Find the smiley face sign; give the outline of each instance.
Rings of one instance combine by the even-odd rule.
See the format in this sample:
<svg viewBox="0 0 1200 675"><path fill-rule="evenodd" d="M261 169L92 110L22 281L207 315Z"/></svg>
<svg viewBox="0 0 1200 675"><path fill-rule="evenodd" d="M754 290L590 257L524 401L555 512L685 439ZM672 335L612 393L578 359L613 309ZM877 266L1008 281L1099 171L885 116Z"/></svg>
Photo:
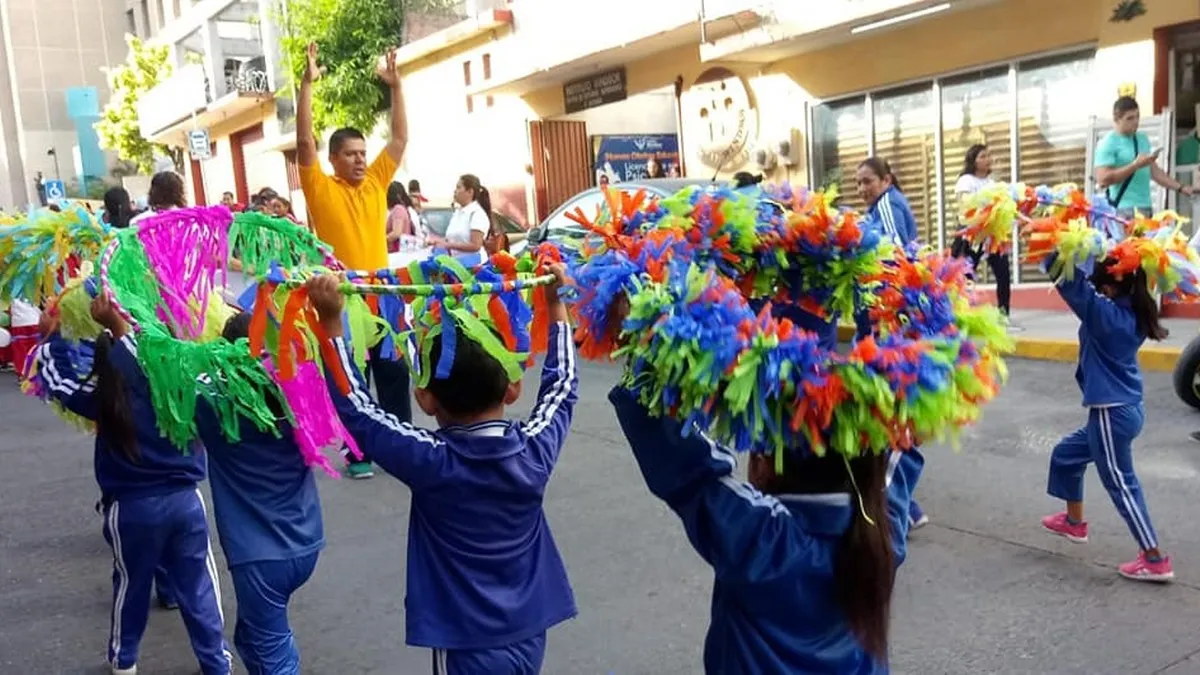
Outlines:
<svg viewBox="0 0 1200 675"><path fill-rule="evenodd" d="M686 142L692 144L700 161L711 168L729 172L741 168L749 161L751 144L757 139L757 112L753 106L746 84L733 72L723 68L714 68L703 73L684 95L685 126Z"/></svg>

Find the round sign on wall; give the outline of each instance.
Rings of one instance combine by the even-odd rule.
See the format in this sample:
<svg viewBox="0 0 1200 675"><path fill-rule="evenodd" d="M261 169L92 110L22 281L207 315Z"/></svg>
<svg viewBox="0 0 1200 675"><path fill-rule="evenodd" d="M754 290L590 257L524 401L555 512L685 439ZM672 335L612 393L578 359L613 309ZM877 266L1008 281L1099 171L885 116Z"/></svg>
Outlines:
<svg viewBox="0 0 1200 675"><path fill-rule="evenodd" d="M697 159L710 168L727 172L737 170L749 162L751 149L757 138L758 130L757 113L745 82L733 72L724 68L713 68L704 72L684 94L685 142Z"/></svg>

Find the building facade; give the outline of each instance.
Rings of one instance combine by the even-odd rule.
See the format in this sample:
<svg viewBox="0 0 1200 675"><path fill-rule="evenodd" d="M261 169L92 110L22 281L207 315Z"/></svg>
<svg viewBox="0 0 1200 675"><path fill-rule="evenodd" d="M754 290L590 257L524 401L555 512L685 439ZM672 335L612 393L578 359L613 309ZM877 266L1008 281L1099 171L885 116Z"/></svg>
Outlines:
<svg viewBox="0 0 1200 675"><path fill-rule="evenodd" d="M60 178L68 184L78 181L79 175L107 176L110 158L99 150L92 126L109 93L103 68L123 61L126 51L123 35L129 28L123 2L111 0L6 0L0 3L0 174L0 208L23 208L39 199L34 181L39 172L47 179Z"/></svg>
<svg viewBox="0 0 1200 675"><path fill-rule="evenodd" d="M727 177L740 170L764 174L768 180L839 187L845 205L858 206L852 178L858 163L873 153L888 158L913 206L925 243L947 245L956 225L953 186L970 143L987 142L996 158L995 179L1033 183L1091 183L1090 152L1097 138L1110 128L1111 105L1120 93L1132 94L1141 102L1145 129L1157 145L1173 148L1195 135L1200 59L1200 5L1193 0L1145 2L1146 14L1119 21L1109 0L832 0L820 3L750 0L657 3L611 0L600 10L581 0L512 0L398 50L413 114L408 167L422 175L426 193L446 197L456 173L473 172L498 187L535 223L568 196L596 182L595 139L612 134L676 134L681 175L700 178ZM1167 150L1161 160L1184 179L1193 180L1196 159L1182 165ZM1017 279L1026 284L1042 281L1034 269L1020 266ZM1160 206L1177 206L1169 196L1159 193Z"/></svg>

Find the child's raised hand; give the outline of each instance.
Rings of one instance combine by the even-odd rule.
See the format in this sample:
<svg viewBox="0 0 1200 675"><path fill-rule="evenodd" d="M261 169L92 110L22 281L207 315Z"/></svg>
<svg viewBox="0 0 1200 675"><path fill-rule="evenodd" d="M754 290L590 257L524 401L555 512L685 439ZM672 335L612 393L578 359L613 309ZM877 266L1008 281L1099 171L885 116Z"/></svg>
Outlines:
<svg viewBox="0 0 1200 675"><path fill-rule="evenodd" d="M543 290L550 313L551 322L568 322L568 317L567 311L558 294L562 287L568 284L567 271L566 265L562 263L554 263L546 266L546 270L555 276L555 281L546 285Z"/></svg>
<svg viewBox="0 0 1200 675"><path fill-rule="evenodd" d="M310 302L316 311L322 323L331 323L336 322L340 325L342 312L345 301L343 296L339 290L340 279L332 274L322 274L308 280L306 284Z"/></svg>
<svg viewBox="0 0 1200 675"><path fill-rule="evenodd" d="M94 321L118 338L124 335L127 331L127 325L124 319L119 313L113 304L109 294L105 292L101 292L91 301L90 312Z"/></svg>

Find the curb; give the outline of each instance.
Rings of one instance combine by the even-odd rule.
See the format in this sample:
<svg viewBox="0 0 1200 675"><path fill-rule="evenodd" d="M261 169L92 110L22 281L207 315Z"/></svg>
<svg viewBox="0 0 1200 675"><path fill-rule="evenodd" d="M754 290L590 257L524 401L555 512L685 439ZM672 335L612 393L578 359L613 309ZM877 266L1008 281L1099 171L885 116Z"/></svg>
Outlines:
<svg viewBox="0 0 1200 675"><path fill-rule="evenodd" d="M1078 341L1033 337L1016 337L1015 342L1015 349L1011 356L1031 360L1073 363L1078 360ZM1157 372L1173 372L1177 361L1182 352L1182 348L1158 347L1143 347L1139 352L1139 362L1143 370ZM853 326L840 325L838 332L840 341L847 342L853 339L855 330Z"/></svg>

